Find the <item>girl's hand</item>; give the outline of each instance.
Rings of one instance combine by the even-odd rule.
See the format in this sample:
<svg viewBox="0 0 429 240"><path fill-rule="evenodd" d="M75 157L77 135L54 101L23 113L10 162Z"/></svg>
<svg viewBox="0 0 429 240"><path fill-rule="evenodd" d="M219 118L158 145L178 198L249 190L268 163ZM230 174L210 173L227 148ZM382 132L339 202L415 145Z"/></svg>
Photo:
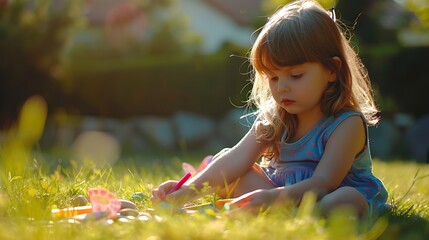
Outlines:
<svg viewBox="0 0 429 240"><path fill-rule="evenodd" d="M166 201L176 206L181 206L183 205L195 195L195 192L188 187L190 186L184 185L179 189L171 193L170 194L170 190L179 182L177 181L170 180L163 183L156 189L152 190L152 195L151 200L153 204L153 205L157 205L162 202Z"/></svg>
<svg viewBox="0 0 429 240"><path fill-rule="evenodd" d="M230 208L232 209L231 213L238 211L245 211L257 214L261 209L264 210L273 205L276 201L280 193L280 189L276 188L272 189L261 189L250 192L239 197L233 200L230 204Z"/></svg>
<svg viewBox="0 0 429 240"><path fill-rule="evenodd" d="M151 199L153 205L158 205L160 202L165 201L166 201L166 197L171 189L178 183L178 181L170 180L163 183L157 188L152 190L152 194Z"/></svg>

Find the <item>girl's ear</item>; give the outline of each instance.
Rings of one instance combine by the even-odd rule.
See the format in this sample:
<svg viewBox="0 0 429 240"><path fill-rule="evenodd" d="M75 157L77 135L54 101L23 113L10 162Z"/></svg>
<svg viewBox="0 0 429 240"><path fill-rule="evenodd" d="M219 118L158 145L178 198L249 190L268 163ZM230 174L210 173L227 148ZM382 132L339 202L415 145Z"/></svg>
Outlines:
<svg viewBox="0 0 429 240"><path fill-rule="evenodd" d="M340 58L336 56L332 58L334 61L337 67L337 69L340 69L342 64L342 62Z"/></svg>
<svg viewBox="0 0 429 240"><path fill-rule="evenodd" d="M336 57L332 57L332 61L333 59L335 66L336 64L335 71L331 71L330 76L329 82L335 82L337 78L337 73L340 68L341 68L342 62L340 58L335 56Z"/></svg>

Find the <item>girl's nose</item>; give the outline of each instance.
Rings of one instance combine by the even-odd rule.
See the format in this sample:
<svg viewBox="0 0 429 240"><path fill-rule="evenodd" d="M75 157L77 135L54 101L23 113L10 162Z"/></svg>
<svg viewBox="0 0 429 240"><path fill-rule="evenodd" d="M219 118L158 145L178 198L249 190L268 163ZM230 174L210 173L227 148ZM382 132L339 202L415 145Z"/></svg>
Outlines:
<svg viewBox="0 0 429 240"><path fill-rule="evenodd" d="M281 92L290 92L290 87L287 81L287 80L280 78L278 82L278 91Z"/></svg>

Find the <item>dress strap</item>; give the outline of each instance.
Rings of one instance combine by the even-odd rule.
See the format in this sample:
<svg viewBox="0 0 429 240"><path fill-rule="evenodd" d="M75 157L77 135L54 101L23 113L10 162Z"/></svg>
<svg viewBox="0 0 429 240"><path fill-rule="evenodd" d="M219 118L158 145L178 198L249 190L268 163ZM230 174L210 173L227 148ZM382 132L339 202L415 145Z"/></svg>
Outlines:
<svg viewBox="0 0 429 240"><path fill-rule="evenodd" d="M327 123L325 130L324 128L323 138L324 144L326 144L332 134L339 125L345 120L350 117L355 116L360 116L364 122L365 124L365 119L361 112L342 112L340 113L339 113L330 117L325 123L326 125Z"/></svg>

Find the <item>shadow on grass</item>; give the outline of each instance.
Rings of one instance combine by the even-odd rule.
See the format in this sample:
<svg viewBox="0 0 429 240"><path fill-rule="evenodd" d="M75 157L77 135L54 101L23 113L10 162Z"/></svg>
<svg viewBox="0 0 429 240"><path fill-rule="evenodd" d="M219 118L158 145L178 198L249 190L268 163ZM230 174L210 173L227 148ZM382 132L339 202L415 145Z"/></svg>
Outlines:
<svg viewBox="0 0 429 240"><path fill-rule="evenodd" d="M391 239L400 240L411 240L429 239L429 221L421 216L417 213L412 213L412 207L405 210L394 210L385 212L382 216L388 220L388 225L386 229L383 233L378 239L385 240L393 240Z"/></svg>

